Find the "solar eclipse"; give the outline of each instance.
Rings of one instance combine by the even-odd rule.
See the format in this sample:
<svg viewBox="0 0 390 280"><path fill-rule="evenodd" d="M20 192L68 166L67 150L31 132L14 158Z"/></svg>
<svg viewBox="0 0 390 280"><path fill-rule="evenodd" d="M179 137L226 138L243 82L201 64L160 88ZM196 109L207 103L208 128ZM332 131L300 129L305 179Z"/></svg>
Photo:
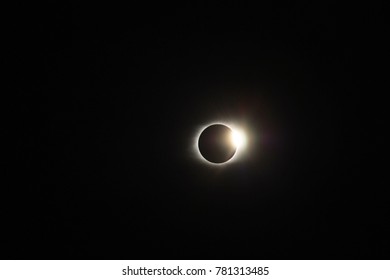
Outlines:
<svg viewBox="0 0 390 280"><path fill-rule="evenodd" d="M206 162L212 164L224 164L230 162L235 159L242 151L245 145L246 141L245 134L241 131L229 125L221 123L214 123L202 128L200 132L196 138L196 146L195 148L199 154L200 158Z"/></svg>

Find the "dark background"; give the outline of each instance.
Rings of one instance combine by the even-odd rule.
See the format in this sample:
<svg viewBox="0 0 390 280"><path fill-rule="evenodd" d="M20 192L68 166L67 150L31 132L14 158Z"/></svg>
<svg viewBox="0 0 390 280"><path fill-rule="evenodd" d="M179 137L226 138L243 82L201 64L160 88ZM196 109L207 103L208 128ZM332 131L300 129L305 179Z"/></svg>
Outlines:
<svg viewBox="0 0 390 280"><path fill-rule="evenodd" d="M3 246L0 257L6 259L388 259L390 229L388 215L389 202L381 147L385 121L379 94L386 93L379 85L384 76L380 69L384 37L382 26L384 17L379 7L333 4L327 1L308 2L219 4L215 6L205 3L172 5L151 3L123 6L103 4L44 4L18 5L15 18L8 22L9 48L6 56L8 91L13 103L4 103L4 136L9 140L3 163L6 180L2 187ZM225 119L242 123L250 137L245 158L229 165L213 168L194 157L192 146L195 133L203 125Z"/></svg>

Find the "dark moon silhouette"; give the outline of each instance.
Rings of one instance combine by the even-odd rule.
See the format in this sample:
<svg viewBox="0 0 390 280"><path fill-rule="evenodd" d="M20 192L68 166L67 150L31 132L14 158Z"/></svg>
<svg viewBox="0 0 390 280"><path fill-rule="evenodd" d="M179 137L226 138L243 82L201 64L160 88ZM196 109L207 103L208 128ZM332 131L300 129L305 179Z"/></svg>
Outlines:
<svg viewBox="0 0 390 280"><path fill-rule="evenodd" d="M198 143L199 150L202 156L207 160L213 163L223 163L227 161L233 157L236 151L236 148L231 141L232 137L232 130L228 127L224 125L220 124L215 124L209 126L203 130L199 138Z"/></svg>

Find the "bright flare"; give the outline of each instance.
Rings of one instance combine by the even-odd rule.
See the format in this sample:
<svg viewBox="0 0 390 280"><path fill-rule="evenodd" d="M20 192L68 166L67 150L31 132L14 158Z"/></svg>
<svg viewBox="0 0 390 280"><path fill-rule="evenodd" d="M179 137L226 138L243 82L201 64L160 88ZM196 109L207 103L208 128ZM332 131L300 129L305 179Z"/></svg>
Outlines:
<svg viewBox="0 0 390 280"><path fill-rule="evenodd" d="M244 133L243 132L234 130L232 133L232 141L233 145L237 148L241 148L245 147L246 142L246 138Z"/></svg>

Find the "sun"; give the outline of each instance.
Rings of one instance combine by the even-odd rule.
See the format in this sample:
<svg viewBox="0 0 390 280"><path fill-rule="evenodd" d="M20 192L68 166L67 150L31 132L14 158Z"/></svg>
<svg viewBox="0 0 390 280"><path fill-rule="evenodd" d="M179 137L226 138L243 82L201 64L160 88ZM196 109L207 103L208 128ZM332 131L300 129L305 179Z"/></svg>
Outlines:
<svg viewBox="0 0 390 280"><path fill-rule="evenodd" d="M198 127L195 134L193 138L193 154L195 154L195 157L204 163L211 165L220 166L237 162L245 158L245 150L247 149L247 145L248 139L246 134L240 125L233 122L215 121L216 122L211 122ZM213 163L206 160L201 154L199 150L198 145L199 138L203 130L208 127L216 124L223 125L231 129L232 133L231 134L230 139L226 139L231 142L231 145L235 147L236 151L232 158L225 162L221 163Z"/></svg>

